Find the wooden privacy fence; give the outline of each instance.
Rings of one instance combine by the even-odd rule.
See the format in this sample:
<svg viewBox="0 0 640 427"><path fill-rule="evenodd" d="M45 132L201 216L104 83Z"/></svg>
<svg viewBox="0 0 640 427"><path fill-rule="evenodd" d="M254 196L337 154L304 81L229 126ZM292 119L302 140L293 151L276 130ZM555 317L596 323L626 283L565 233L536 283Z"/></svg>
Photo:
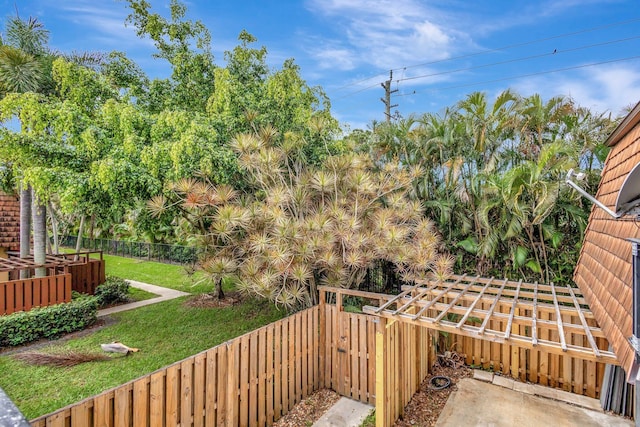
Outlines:
<svg viewBox="0 0 640 427"><path fill-rule="evenodd" d="M489 369L517 378L523 381L561 389L578 394L599 399L606 363L600 362L546 352L541 350L529 349L511 345L458 335L452 334L445 341L444 347L465 355L465 360L468 365ZM568 344L581 345L587 345L585 335L566 333ZM541 339L557 339L557 333L541 327L539 331ZM594 337L599 348L606 351L608 344L605 338L599 337ZM563 316L563 320L568 324L578 324L580 319L573 316ZM548 313L543 312L538 314L543 321L550 318ZM526 326L514 326L514 333L523 333L518 329ZM522 312L523 317L531 313ZM482 310L489 306L481 306Z"/></svg>
<svg viewBox="0 0 640 427"><path fill-rule="evenodd" d="M435 361L435 342L441 342L441 350L450 349L465 354L467 363L502 372L524 380L597 397L601 387L604 363L590 359L582 359L570 354L559 354L556 347L522 347L509 342L501 342L433 330L430 322L412 323L402 319L344 311L345 299L358 298L360 304L370 304L365 310L382 312L395 302L406 316L426 316L429 308L405 307L409 300L382 294L320 287L320 305L301 312L101 394L32 421L33 427L62 426L67 427L84 426L269 426L305 397L319 388L330 388L342 395L375 405L377 425L390 425L398 418ZM569 345L584 346L588 338L573 326L580 320L567 316L563 321L569 327L564 337ZM540 343L555 339L551 335L558 332L548 328L550 313L542 311L536 325ZM508 311L490 302L475 304L480 314L493 309ZM513 335L526 335L524 322L515 322L511 326ZM509 322L503 316L486 321L486 327L499 329L501 325L489 322ZM594 328L597 345L604 348L607 343ZM450 305L456 298L445 299L437 304ZM518 312L516 320L532 313ZM582 350L573 354L587 355ZM478 323L474 317L469 322Z"/></svg>
<svg viewBox="0 0 640 427"><path fill-rule="evenodd" d="M297 403L320 387L319 364L319 308L316 306L266 326L128 383L31 421L33 427L140 426L257 426L271 425Z"/></svg>
<svg viewBox="0 0 640 427"><path fill-rule="evenodd" d="M41 307L64 303L71 301L72 279L70 274L62 274L60 275L9 281L0 283L0 315L9 314L19 311L28 311L35 307Z"/></svg>
<svg viewBox="0 0 640 427"><path fill-rule="evenodd" d="M84 264L71 265L67 267L72 276L72 288L73 290L81 293L94 294L97 286L104 283L106 279L105 268L105 263L104 259L93 259L87 257Z"/></svg>

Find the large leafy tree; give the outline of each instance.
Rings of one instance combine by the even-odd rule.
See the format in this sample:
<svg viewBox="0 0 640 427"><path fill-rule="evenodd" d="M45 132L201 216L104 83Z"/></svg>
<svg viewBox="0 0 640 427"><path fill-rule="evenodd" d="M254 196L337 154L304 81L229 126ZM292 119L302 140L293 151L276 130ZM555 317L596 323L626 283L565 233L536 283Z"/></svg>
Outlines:
<svg viewBox="0 0 640 427"><path fill-rule="evenodd" d="M216 285L218 297L222 297L222 279L235 276L240 290L269 299L288 308L317 304L317 285L322 284L343 287L357 286L370 266L377 260L384 260L393 264L399 272L413 278L435 274L441 277L448 275L451 259L437 254L439 241L431 221L424 218L421 202L409 200L412 180L421 174L419 168L404 168L397 164L388 164L382 169L376 168L367 156L353 154L328 157L321 166L309 165L297 154L302 139L290 134L277 146L278 132L272 126L264 126L253 132L239 134L233 139L232 146L249 178L249 188L241 193L228 186L216 186L206 181L183 179L173 184L166 195L157 197L150 201L149 206L154 215L161 216L176 211L191 223L194 231L199 234L205 255L199 266Z"/></svg>
<svg viewBox="0 0 640 427"><path fill-rule="evenodd" d="M415 196L424 203L428 216L437 222L448 247L456 248L459 271L475 272L482 275L507 273L533 280L565 282L570 280L570 271L575 263L589 208L561 183L568 169L578 166L587 172L587 184L594 190L598 180L598 171L607 152L602 144L614 121L577 106L569 98L555 97L545 101L538 95L524 97L507 90L491 101L483 93L473 93L440 115L429 114L375 127L365 146L377 162L384 164L395 159L409 165L421 165L426 172L415 184Z"/></svg>

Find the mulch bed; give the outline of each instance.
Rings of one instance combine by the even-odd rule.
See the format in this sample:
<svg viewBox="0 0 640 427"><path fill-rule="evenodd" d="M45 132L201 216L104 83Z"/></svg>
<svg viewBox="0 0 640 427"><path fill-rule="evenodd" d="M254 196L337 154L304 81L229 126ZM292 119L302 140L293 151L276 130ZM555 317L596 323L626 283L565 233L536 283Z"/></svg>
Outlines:
<svg viewBox="0 0 640 427"><path fill-rule="evenodd" d="M200 308L221 308L239 305L243 302L244 298L243 295L238 292L225 293L225 298L219 300L216 295L207 293L198 295L186 301L185 305L189 307Z"/></svg>
<svg viewBox="0 0 640 427"><path fill-rule="evenodd" d="M417 426L424 427L429 427L435 425L451 393L457 390L457 384L462 378L472 377L474 371L466 366L456 367L442 367L436 365L422 383L418 391L412 398L405 408L405 412L401 419L397 420L394 426L399 427ZM434 390L431 386L431 379L435 376L447 376L451 381L451 385L441 390Z"/></svg>
<svg viewBox="0 0 640 427"><path fill-rule="evenodd" d="M274 423L274 427L300 427L309 426L322 417L322 415L340 399L340 396L332 390L324 389L317 391L293 407L291 411Z"/></svg>
<svg viewBox="0 0 640 427"><path fill-rule="evenodd" d="M399 427L417 426L422 427L430 427L435 425L451 393L457 390L457 384L462 378L472 377L474 371L466 366L456 367L444 367L436 365L422 383L419 389L405 408L404 416L397 420L394 426ZM298 404L287 414L275 423L273 427L292 427L309 426L322 417L324 413L340 399L339 395L331 390L324 389L316 392ZM434 390L431 386L431 379L435 376L447 376L451 381L451 385L441 390Z"/></svg>

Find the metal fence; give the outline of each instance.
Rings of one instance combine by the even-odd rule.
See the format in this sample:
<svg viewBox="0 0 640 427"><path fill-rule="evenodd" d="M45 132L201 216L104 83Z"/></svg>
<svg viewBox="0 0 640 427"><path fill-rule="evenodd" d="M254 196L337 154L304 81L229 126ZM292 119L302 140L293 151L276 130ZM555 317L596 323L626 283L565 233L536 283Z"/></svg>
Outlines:
<svg viewBox="0 0 640 427"><path fill-rule="evenodd" d="M97 238L91 239L82 237L81 248L91 250L99 250L109 254L132 258L143 259L165 263L185 265L196 263L198 259L199 249L195 247L143 242L123 241ZM358 288L363 291L392 294L397 294L401 292L401 287L406 284L396 272L392 262L381 260L374 263L372 267L368 268L364 278ZM63 236L61 240L63 246L76 247L77 236Z"/></svg>
<svg viewBox="0 0 640 427"><path fill-rule="evenodd" d="M143 259L165 263L186 265L184 264L193 264L197 261L199 252L197 247L144 242L123 241L97 238L93 239L82 237L81 248L92 250L99 250L109 254L125 257ZM63 246L76 247L77 243L77 236L63 236L61 240Z"/></svg>

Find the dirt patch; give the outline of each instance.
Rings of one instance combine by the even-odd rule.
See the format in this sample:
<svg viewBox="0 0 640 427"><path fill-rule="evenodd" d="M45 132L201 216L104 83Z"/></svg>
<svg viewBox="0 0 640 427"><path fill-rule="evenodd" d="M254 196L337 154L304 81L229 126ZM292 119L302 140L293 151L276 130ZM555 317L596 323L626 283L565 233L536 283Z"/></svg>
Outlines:
<svg viewBox="0 0 640 427"><path fill-rule="evenodd" d="M219 300L216 295L207 293L198 295L186 301L185 305L189 307L202 308L222 308L234 306L241 304L245 298L238 292L230 292L225 294L225 298Z"/></svg>
<svg viewBox="0 0 640 427"><path fill-rule="evenodd" d="M273 427L299 427L310 426L322 416L330 408L340 399L340 396L332 390L324 389L317 391L293 407L291 411L278 420Z"/></svg>
<svg viewBox="0 0 640 427"><path fill-rule="evenodd" d="M404 415L393 425L397 427L419 426L422 427L430 427L435 425L451 393L457 390L457 384L462 378L472 377L474 371L466 366L456 367L442 367L436 365L422 383L418 391L412 398L405 408ZM437 391L431 381L434 376L443 376L449 378L451 382L450 386ZM442 384L439 380L435 384Z"/></svg>

